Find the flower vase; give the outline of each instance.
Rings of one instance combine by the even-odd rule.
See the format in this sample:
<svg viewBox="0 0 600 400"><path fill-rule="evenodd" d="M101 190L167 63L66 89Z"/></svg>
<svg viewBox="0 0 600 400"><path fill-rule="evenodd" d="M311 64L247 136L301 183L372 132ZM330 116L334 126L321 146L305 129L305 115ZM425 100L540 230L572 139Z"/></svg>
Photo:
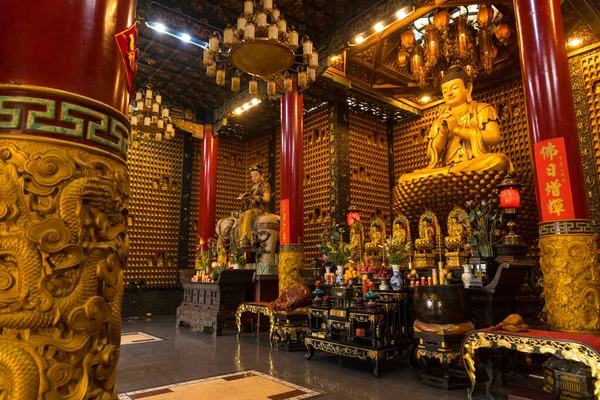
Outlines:
<svg viewBox="0 0 600 400"><path fill-rule="evenodd" d="M400 277L400 266L398 265L392 265L393 273L393 275L390 281L391 286L393 291L394 290L400 290L402 287L402 281Z"/></svg>
<svg viewBox="0 0 600 400"><path fill-rule="evenodd" d="M240 269L240 264L236 263L233 264L233 269Z"/></svg>
<svg viewBox="0 0 600 400"><path fill-rule="evenodd" d="M337 274L335 280L335 284L338 286L342 286L344 283L343 266L337 266Z"/></svg>
<svg viewBox="0 0 600 400"><path fill-rule="evenodd" d="M464 284L465 288L470 288L472 279L471 266L470 264L465 264L463 265L464 271L462 275L462 280Z"/></svg>
<svg viewBox="0 0 600 400"><path fill-rule="evenodd" d="M331 273L331 266L327 266L325 267L326 271L327 274Z"/></svg>

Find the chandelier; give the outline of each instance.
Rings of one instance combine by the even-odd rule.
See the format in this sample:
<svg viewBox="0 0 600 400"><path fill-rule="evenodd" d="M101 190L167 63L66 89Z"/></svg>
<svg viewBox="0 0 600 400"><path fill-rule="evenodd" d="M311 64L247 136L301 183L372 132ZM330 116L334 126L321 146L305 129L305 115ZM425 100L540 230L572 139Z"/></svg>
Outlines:
<svg viewBox="0 0 600 400"><path fill-rule="evenodd" d="M412 27L401 33L397 57L398 64L402 67L408 67L413 79L421 86L425 86L429 80L437 86L445 71L452 65L463 65L472 78L475 78L481 69L488 75L492 72L494 62L498 54L498 46L508 47L510 43L511 30L508 24L501 18L495 18L495 10L490 6L480 4L475 21L464 15L458 15L453 19L446 9L439 11L430 18L431 23L424 26L421 33L422 38L418 40Z"/></svg>
<svg viewBox="0 0 600 400"><path fill-rule="evenodd" d="M276 95L276 83L282 83L285 92L292 91L294 76L299 88L303 88L316 79L316 69L318 65L318 52L313 51L313 44L306 35L300 43L298 33L294 28L288 29L286 21L272 0L261 0L256 4L251 0L245 0L243 13L238 17L236 26L227 25L222 34L216 31L210 36L208 45L203 54L203 64L206 69L206 75L215 78L217 85L225 86L227 78L227 68L229 64L233 66L230 78L230 85L232 92L240 92L241 76L243 72L251 76L248 89L250 95L256 95L258 91L258 78L267 81L267 95ZM296 50L302 45L302 62L296 62ZM295 72L292 68L297 65Z"/></svg>
<svg viewBox="0 0 600 400"><path fill-rule="evenodd" d="M135 148L139 145L139 139L160 141L164 138L169 139L174 137L174 129L169 117L169 109L166 105L162 103L162 97L160 93L152 90L152 85L148 84L145 89L137 90L134 100L129 106L129 115L132 127L130 137Z"/></svg>

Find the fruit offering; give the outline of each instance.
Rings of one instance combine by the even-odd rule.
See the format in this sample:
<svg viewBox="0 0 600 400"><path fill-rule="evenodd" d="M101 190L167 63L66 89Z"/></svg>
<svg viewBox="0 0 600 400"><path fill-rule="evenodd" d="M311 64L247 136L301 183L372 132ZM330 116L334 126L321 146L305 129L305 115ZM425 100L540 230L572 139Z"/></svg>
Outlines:
<svg viewBox="0 0 600 400"><path fill-rule="evenodd" d="M353 279L360 278L360 273L353 267L355 266L350 266L344 273L344 275L345 281Z"/></svg>

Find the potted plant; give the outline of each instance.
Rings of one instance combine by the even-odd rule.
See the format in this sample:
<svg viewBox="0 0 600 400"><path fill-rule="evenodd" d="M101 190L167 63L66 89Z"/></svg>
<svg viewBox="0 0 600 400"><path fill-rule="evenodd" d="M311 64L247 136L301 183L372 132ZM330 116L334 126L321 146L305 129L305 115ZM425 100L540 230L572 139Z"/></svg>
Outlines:
<svg viewBox="0 0 600 400"><path fill-rule="evenodd" d="M494 258L494 245L501 240L500 232L499 228L502 222L502 214L496 213L495 208L491 202L483 200L479 202L471 201L467 202L468 214L465 219L467 222L463 224L467 230L471 235L469 239L471 246L471 255L470 262L475 268L475 272L473 278L483 279L485 274L491 280L495 274L496 264Z"/></svg>
<svg viewBox="0 0 600 400"><path fill-rule="evenodd" d="M350 261L352 254L352 249L350 245L344 242L342 237L344 230L339 224L333 224L330 228L326 229L320 236L321 243L317 246L320 252L326 255L328 260L337 267L337 271L336 284L343 284L344 277L343 276L343 267Z"/></svg>
<svg viewBox="0 0 600 400"><path fill-rule="evenodd" d="M233 269L238 269L243 268L246 264L245 254L243 249L237 245L237 242L230 254L230 263L233 264Z"/></svg>
<svg viewBox="0 0 600 400"><path fill-rule="evenodd" d="M210 256L209 251L203 249L203 245L205 244L204 240L200 237L199 244L197 247L195 263L195 270L200 271L208 272L208 267L210 263Z"/></svg>

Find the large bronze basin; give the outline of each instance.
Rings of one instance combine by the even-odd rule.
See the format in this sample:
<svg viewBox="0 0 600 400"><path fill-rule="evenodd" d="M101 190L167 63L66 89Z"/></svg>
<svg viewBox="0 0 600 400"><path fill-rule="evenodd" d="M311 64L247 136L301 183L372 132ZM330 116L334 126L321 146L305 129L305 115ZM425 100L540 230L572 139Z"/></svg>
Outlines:
<svg viewBox="0 0 600 400"><path fill-rule="evenodd" d="M458 285L446 285L418 286L415 291L413 302L414 309L415 318L427 323L448 324L460 323L466 321L466 308L467 304L465 286L456 284Z"/></svg>

